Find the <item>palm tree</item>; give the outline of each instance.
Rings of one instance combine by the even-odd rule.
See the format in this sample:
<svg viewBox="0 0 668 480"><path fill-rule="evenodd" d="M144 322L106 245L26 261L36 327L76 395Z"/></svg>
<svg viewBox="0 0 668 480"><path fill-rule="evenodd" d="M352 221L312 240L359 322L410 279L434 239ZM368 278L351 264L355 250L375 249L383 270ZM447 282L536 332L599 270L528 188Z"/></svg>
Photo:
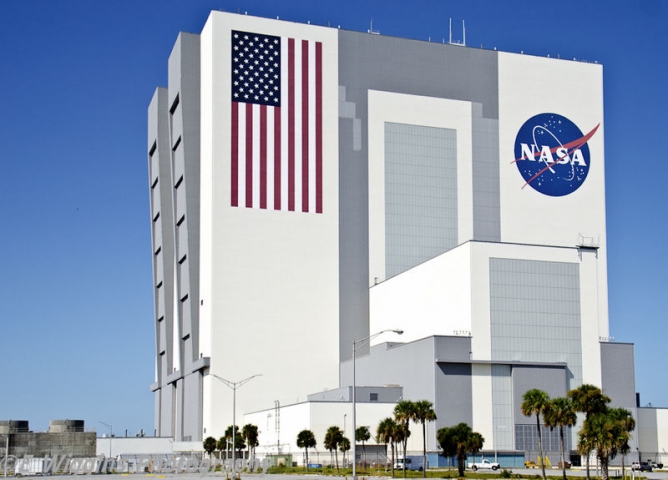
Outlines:
<svg viewBox="0 0 668 480"><path fill-rule="evenodd" d="M474 458L475 463L475 453L479 452L482 448L484 443L484 437L479 433L474 431L471 435L468 444L468 449L471 453Z"/></svg>
<svg viewBox="0 0 668 480"><path fill-rule="evenodd" d="M236 453L240 456L237 458L241 458L241 451L246 448L244 440L239 430L239 426L230 425L225 431L224 437L227 441L228 445L232 446L233 445L236 450ZM234 441L232 441L232 432L234 428Z"/></svg>
<svg viewBox="0 0 668 480"><path fill-rule="evenodd" d="M346 437L344 435L339 443L339 450L342 452L343 456L343 461L345 465L346 463L346 452L350 450L351 446L350 440Z"/></svg>
<svg viewBox="0 0 668 480"><path fill-rule="evenodd" d="M541 465L543 480L546 480L544 456L543 457L541 430L540 419L540 415L544 410L550 401L548 394L542 390L536 389L531 389L524 393L523 397L523 401L521 405L521 410L522 414L528 417L536 414L536 422L538 437L539 454L541 461Z"/></svg>
<svg viewBox="0 0 668 480"><path fill-rule="evenodd" d="M405 462L406 456L406 451L408 438L410 435L409 422L413 417L415 409L415 403L408 400L400 400L394 408L394 416L396 421L402 428L401 434L403 457ZM403 473L403 477L406 478L406 469L404 463Z"/></svg>
<svg viewBox="0 0 668 480"><path fill-rule="evenodd" d="M221 436L223 437L220 437L216 444L217 449L220 453L219 455L222 459L222 452L225 451L226 453L226 459L227 457L227 439L225 436Z"/></svg>
<svg viewBox="0 0 668 480"><path fill-rule="evenodd" d="M437 440L443 451L444 455L451 456L456 456L458 464L458 476L464 477L466 455L469 451L473 454L482 449L485 440L481 434L472 430L470 426L463 422L453 427L445 427L438 430L437 435Z"/></svg>
<svg viewBox="0 0 668 480"><path fill-rule="evenodd" d="M395 449L397 453L397 458L399 451L399 445L403 445L403 466L404 478L406 475L406 449L407 441L411 433L407 426L403 423L397 423L395 428L394 439L396 445Z"/></svg>
<svg viewBox="0 0 668 480"><path fill-rule="evenodd" d="M355 438L356 442L361 442L363 446L363 465L366 469L366 459L365 446L365 442L369 440L371 436L369 429L365 426L361 426L356 429L355 434Z"/></svg>
<svg viewBox="0 0 668 480"><path fill-rule="evenodd" d="M317 444L315 436L311 430L302 430L298 435L297 440L297 444L298 448L304 448L306 457L306 470L308 470L308 463L309 465L308 456L308 448L315 448Z"/></svg>
<svg viewBox="0 0 668 480"><path fill-rule="evenodd" d="M337 448L340 443L343 436L342 432L338 426L330 426L327 431L325 436L324 443L325 448L329 450L331 456L332 450L335 455L337 472L339 471L338 458Z"/></svg>
<svg viewBox="0 0 668 480"><path fill-rule="evenodd" d="M609 461L614 458L622 446L627 443L630 436L629 432L625 431L623 423L619 418L621 415L615 412L616 409L610 409L603 412L594 414L589 417L585 423L581 431L587 440L594 446L601 468L601 476L603 480L608 480L608 471Z"/></svg>
<svg viewBox="0 0 668 480"><path fill-rule="evenodd" d="M613 414L617 416L622 425L622 429L627 433L627 437L624 443L620 447L620 452L622 455L622 477L624 477L625 461L625 457L631 450L631 448L628 441L630 440L632 431L635 430L636 422L634 418L632 417L631 412L623 408L614 409Z"/></svg>
<svg viewBox="0 0 668 480"><path fill-rule="evenodd" d="M436 420L437 418L436 414L433 408L433 404L427 400L420 400L413 403L413 407L411 419L416 423L421 423L423 436L423 477L426 478L427 463L426 454L426 422L431 422Z"/></svg>
<svg viewBox="0 0 668 480"><path fill-rule="evenodd" d="M203 441L203 446L204 450L208 453L210 458L211 458L212 454L212 452L216 450L217 443L214 437L208 437Z"/></svg>
<svg viewBox="0 0 668 480"><path fill-rule="evenodd" d="M565 455L564 426L568 427L576 425L577 417L571 401L568 397L561 397L552 400L545 409L544 414L544 419L545 425L550 427L551 430L559 426L559 431L561 451L562 473L563 480L566 480L566 464Z"/></svg>
<svg viewBox="0 0 668 480"><path fill-rule="evenodd" d="M391 467L392 477L394 477L394 440L396 432L397 426L396 422L392 418L388 417L380 422L377 428L377 441L386 444L390 444L391 452Z"/></svg>
<svg viewBox="0 0 668 480"><path fill-rule="evenodd" d="M602 393L601 389L591 384L583 384L579 387L571 390L567 392L567 396L572 400L573 406L576 412L580 412L585 414L585 422L591 415L602 412L607 408L607 404L612 400ZM590 457L588 453L586 456L586 479L590 480Z"/></svg>
<svg viewBox="0 0 668 480"><path fill-rule="evenodd" d="M249 451L249 460L253 458L255 453L255 449L259 444L259 431L257 426L252 424L247 424L243 426L241 434L244 440ZM253 462L250 462L251 468L252 473L252 468Z"/></svg>

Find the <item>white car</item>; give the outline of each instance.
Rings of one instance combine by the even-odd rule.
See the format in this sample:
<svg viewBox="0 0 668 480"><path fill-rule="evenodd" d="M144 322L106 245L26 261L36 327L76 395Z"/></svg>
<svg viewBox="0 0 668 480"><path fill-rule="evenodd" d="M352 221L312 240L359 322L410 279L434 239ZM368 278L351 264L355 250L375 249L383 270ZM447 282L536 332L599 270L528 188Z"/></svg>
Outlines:
<svg viewBox="0 0 668 480"><path fill-rule="evenodd" d="M480 462L476 463L470 463L468 464L468 468L473 469L471 470L476 471L479 469L490 469L494 471L495 471L500 468L500 467L499 463L493 462L488 461L490 460L484 459Z"/></svg>

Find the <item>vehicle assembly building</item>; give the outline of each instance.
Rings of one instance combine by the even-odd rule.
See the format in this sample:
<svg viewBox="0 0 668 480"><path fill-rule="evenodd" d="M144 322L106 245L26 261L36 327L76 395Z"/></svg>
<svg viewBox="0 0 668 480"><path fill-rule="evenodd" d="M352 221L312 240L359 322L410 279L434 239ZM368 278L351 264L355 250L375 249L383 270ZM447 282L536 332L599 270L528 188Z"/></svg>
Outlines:
<svg viewBox="0 0 668 480"><path fill-rule="evenodd" d="M536 387L558 397L584 383L594 384L637 418L633 344L614 342L609 333L606 240L603 69L602 65L420 41L213 11L200 35L181 33L169 58L168 87L156 89L148 111L148 154L152 228L156 342L155 423L158 434L189 442L220 436L232 421L233 395L238 417L260 425L262 445L277 444L276 406L282 404L282 442L294 444L297 431L312 427L318 438L350 408L353 343L385 329L402 329L403 336L382 335L357 351L358 420L375 432L376 418L389 413L395 399L430 400L439 418L430 428L427 449L436 454L435 430L465 421L486 438L484 449L516 456L536 451L535 420L520 414L522 393ZM644 430L658 453L668 419L660 409ZM414 436L414 450L421 450L421 435ZM318 401L334 404L330 409L315 406ZM261 374L241 387L239 380Z"/></svg>

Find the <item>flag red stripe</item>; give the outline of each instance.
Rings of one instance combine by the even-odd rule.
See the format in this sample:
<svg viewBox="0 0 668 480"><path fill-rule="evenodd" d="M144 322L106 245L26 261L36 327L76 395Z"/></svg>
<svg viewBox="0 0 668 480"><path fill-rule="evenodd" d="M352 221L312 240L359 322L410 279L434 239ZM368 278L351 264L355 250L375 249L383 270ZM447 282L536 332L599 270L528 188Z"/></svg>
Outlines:
<svg viewBox="0 0 668 480"><path fill-rule="evenodd" d="M315 71L316 78L315 83L316 90L315 94L316 108L315 117L316 126L315 130L316 138L315 137L316 167L315 177L316 183L316 213L322 213L323 209L323 194L322 149L322 43L316 42Z"/></svg>
<svg viewBox="0 0 668 480"><path fill-rule="evenodd" d="M260 208L265 209L267 208L267 105L261 105L260 108Z"/></svg>
<svg viewBox="0 0 668 480"><path fill-rule="evenodd" d="M238 112L239 104L236 102L232 102L231 108L232 112L231 141L231 206L238 207Z"/></svg>
<svg viewBox="0 0 668 480"><path fill-rule="evenodd" d="M281 206L281 107L275 107L274 110L274 209L280 210Z"/></svg>
<svg viewBox="0 0 668 480"><path fill-rule="evenodd" d="M253 173L252 163L253 149L253 105L247 102L246 107L246 153L245 151L246 159L246 172L245 177L246 189L245 193L246 203L246 207L252 207L252 193L253 181L252 177Z"/></svg>
<svg viewBox="0 0 668 480"><path fill-rule="evenodd" d="M295 89L295 78L294 74L295 58L295 46L294 39L290 38L288 41L288 210L295 211L295 118L295 105L294 101Z"/></svg>
<svg viewBox="0 0 668 480"><path fill-rule="evenodd" d="M302 40L302 63L301 67L302 87L302 161L302 212L309 212L309 103L309 74L308 70L309 66L309 48L308 41Z"/></svg>

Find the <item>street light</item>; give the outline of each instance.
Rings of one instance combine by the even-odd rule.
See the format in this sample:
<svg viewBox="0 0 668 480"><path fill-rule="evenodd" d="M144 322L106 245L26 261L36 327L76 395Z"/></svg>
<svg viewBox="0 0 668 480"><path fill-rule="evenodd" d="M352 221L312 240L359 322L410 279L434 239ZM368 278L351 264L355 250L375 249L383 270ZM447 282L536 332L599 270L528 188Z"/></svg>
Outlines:
<svg viewBox="0 0 668 480"><path fill-rule="evenodd" d="M217 379L233 390L233 418L232 441L232 469L233 475L236 479L236 456L235 451L236 429L236 389L242 386L247 383L254 378L263 375L261 374L257 374L249 377L237 382L232 382L214 374L209 374L213 377Z"/></svg>
<svg viewBox="0 0 668 480"><path fill-rule="evenodd" d="M112 454L112 446L113 430L113 426L104 422L100 421L97 421L110 429L109 444L109 458L111 458Z"/></svg>
<svg viewBox="0 0 668 480"><path fill-rule="evenodd" d="M353 440L352 442L353 470L352 474L353 480L357 480L356 469L356 352L359 348L368 343L373 339L382 334L388 332L392 332L399 335L403 334L403 330L393 329L386 329L359 340L353 341L353 377L352 400L353 405L352 426L352 432Z"/></svg>

